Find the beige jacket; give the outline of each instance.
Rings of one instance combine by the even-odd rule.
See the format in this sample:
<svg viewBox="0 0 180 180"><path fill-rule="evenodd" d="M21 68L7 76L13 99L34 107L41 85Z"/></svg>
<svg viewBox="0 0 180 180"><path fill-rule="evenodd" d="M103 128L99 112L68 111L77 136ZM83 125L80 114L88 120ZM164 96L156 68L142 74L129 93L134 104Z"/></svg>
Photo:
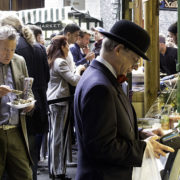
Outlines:
<svg viewBox="0 0 180 180"><path fill-rule="evenodd" d="M80 78L80 75L75 74L75 66L73 60L72 60L70 55L65 59L61 58L57 58L54 62L54 63L50 71L50 81L49 81L47 94L48 100L56 99L59 98L66 97L70 96L69 85L70 83L72 86L76 86ZM58 105L64 105L68 103L66 102L61 102L63 103L58 103Z"/></svg>

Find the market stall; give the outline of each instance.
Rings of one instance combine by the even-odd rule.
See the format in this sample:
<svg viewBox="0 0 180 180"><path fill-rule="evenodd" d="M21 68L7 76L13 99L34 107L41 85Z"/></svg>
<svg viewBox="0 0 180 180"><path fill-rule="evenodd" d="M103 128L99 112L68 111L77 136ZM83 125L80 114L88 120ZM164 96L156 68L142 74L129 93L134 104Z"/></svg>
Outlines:
<svg viewBox="0 0 180 180"><path fill-rule="evenodd" d="M91 16L88 12L89 11L80 11L70 6L65 6L67 7L57 8L43 8L28 10L17 11L16 13L22 20L24 24L31 24L39 26L42 28L45 40L49 40L50 35L53 33L58 33L69 23L75 23L79 25L80 27L84 28L89 29L92 27L98 26L102 26L102 20L100 20Z"/></svg>

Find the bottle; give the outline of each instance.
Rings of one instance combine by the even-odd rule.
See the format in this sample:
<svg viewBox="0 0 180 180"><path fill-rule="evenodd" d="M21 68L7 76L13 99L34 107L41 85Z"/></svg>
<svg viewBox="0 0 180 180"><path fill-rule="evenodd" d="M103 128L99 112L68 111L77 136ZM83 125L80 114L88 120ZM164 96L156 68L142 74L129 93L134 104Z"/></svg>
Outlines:
<svg viewBox="0 0 180 180"><path fill-rule="evenodd" d="M168 130L170 127L169 114L171 107L170 105L165 105L163 111L162 109L161 120L161 126L163 130Z"/></svg>

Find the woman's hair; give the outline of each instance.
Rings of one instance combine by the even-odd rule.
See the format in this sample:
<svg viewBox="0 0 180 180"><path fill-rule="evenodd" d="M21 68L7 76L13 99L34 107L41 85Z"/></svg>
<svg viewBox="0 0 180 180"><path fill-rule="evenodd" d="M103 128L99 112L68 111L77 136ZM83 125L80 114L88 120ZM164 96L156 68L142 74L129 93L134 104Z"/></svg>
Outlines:
<svg viewBox="0 0 180 180"><path fill-rule="evenodd" d="M51 68L56 58L62 57L65 58L64 51L63 53L62 46L64 46L65 47L67 43L67 38L65 36L61 35L59 35L55 36L54 38L52 38L50 46L48 50L48 54L47 52L48 58L48 63L50 68Z"/></svg>
<svg viewBox="0 0 180 180"><path fill-rule="evenodd" d="M35 40L33 32L31 31L29 27L23 25L23 23L19 18L18 16L12 13L4 13L2 17L0 19L0 24L1 26L8 25L9 25L16 29L16 31L22 35L31 46L35 43Z"/></svg>

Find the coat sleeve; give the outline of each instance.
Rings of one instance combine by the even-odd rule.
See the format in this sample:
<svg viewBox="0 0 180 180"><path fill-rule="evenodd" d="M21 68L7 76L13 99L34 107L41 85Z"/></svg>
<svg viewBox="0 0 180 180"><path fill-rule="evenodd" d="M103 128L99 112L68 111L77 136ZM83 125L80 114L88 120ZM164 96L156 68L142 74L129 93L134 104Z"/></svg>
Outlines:
<svg viewBox="0 0 180 180"><path fill-rule="evenodd" d="M80 58L80 53L78 49L74 47L71 47L70 49L73 56L73 59L76 65L77 66L81 64L86 64L87 62L87 60L85 58L85 54L83 58Z"/></svg>
<svg viewBox="0 0 180 180"><path fill-rule="evenodd" d="M141 166L144 150L146 146L146 142L134 139L133 141L128 139L128 137L124 137L120 135L117 136L118 127L117 123L117 114L118 108L114 102L116 97L111 93L109 88L103 85L99 85L91 89L84 97L81 103L82 105L81 110L82 136L82 141L85 147L84 148L87 152L88 156L93 159L106 163L114 165L133 166ZM122 126L124 124L119 124Z"/></svg>
<svg viewBox="0 0 180 180"><path fill-rule="evenodd" d="M68 64L66 60L62 60L56 64L55 67L55 71L57 71L60 75L62 78L63 78L69 83L73 86L76 86L80 78L80 75L78 75L71 71L70 66L69 68Z"/></svg>

